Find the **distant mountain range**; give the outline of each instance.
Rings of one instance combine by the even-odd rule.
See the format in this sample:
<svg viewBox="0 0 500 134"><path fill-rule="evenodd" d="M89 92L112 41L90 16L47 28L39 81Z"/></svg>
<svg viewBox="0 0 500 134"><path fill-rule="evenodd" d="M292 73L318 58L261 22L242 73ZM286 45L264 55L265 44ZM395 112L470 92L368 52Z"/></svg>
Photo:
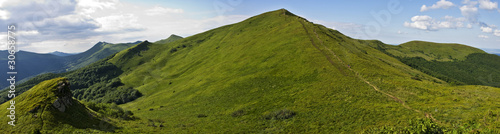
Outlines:
<svg viewBox="0 0 500 134"><path fill-rule="evenodd" d="M71 54L59 52L55 52L47 54L42 54L24 51L20 51L16 53L16 70L18 73L16 76L18 83L22 82L21 80L35 76L39 74L51 72L56 73L64 72L82 67L106 57L110 55L130 47L136 44L142 42L140 41L130 43L125 43L113 44L104 42L100 42L96 44L91 48L84 52L76 54ZM7 58L8 52L4 50L0 51L0 55L6 55L1 57L0 58L0 63L7 63ZM3 88L8 86L8 81L0 81L0 87ZM5 72L9 71L8 68L0 68L0 72Z"/></svg>
<svg viewBox="0 0 500 134"><path fill-rule="evenodd" d="M348 37L340 32L309 21L284 9L280 9L255 16L235 24L227 25L184 38L171 35L170 39L154 42L144 41L112 54L94 62L86 61L100 59L90 57L111 51L102 50L117 44L99 43L87 53L67 56L72 62L57 63L72 71L39 75L19 85L18 92L24 92L14 99L20 108L16 111L21 128L0 124L0 132L9 133L202 133L428 133L498 133L500 124L500 87L500 57L476 48L460 44L438 43L419 41L412 41L397 45L389 45L377 40L361 40ZM1 100L0 113L9 113L8 108L10 104L5 97L8 91L0 91ZM34 62L40 66L53 63L49 60ZM8 122L9 118L0 118L0 122ZM67 111L59 110L62 106L68 106Z"/></svg>
<svg viewBox="0 0 500 134"><path fill-rule="evenodd" d="M79 53L67 53L56 51L52 52L47 54L50 54L63 57L66 56L68 56L77 54Z"/></svg>

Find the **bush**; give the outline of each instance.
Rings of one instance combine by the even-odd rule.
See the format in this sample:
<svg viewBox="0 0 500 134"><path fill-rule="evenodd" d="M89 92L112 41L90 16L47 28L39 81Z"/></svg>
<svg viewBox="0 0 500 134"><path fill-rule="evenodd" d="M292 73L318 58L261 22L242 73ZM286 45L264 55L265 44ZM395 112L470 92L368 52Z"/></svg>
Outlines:
<svg viewBox="0 0 500 134"><path fill-rule="evenodd" d="M283 120L291 118L296 115L296 112L286 109L281 109L283 110L279 110L268 114L263 117L268 120L274 119L277 120Z"/></svg>
<svg viewBox="0 0 500 134"><path fill-rule="evenodd" d="M125 110L119 107L114 103L102 103L88 102L84 102L85 105L87 105L87 107L103 115L103 116L115 118L120 118L126 120L133 120L137 118L135 117L134 117L132 112L128 110Z"/></svg>
<svg viewBox="0 0 500 134"><path fill-rule="evenodd" d="M201 118L207 117L208 116L204 114L200 114L196 117Z"/></svg>
<svg viewBox="0 0 500 134"><path fill-rule="evenodd" d="M245 111L241 110L238 110L234 112L230 115L233 117L239 117L245 115Z"/></svg>

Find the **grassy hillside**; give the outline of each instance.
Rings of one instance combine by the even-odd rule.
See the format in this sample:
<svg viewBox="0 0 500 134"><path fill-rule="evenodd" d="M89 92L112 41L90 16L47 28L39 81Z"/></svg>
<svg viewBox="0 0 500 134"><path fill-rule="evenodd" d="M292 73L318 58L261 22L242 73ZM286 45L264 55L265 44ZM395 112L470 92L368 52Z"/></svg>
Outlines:
<svg viewBox="0 0 500 134"><path fill-rule="evenodd" d="M500 57L496 55L485 53L484 51L464 45L456 44L445 44L426 42L413 41L396 46L381 44L373 44L371 46L399 59L404 63L427 74L428 74L454 85L482 85L500 87L500 67Z"/></svg>
<svg viewBox="0 0 500 134"><path fill-rule="evenodd" d="M404 57L409 58L416 57L420 57L426 60L431 61L431 60L442 61L465 60L469 54L478 53L487 53L480 49L468 46L459 44L439 43L428 42L422 41L411 41L397 46L389 45L377 45L379 46L371 45L374 47L378 47L386 52L398 57Z"/></svg>
<svg viewBox="0 0 500 134"><path fill-rule="evenodd" d="M410 42L404 43L400 45L396 46L388 45L390 46L385 46L385 51L395 56L411 58L412 57L421 57L429 61L433 60L442 61L465 60L469 54L478 53L487 53L482 50L468 46L459 44L440 43L436 43L420 41L412 41Z"/></svg>
<svg viewBox="0 0 500 134"><path fill-rule="evenodd" d="M5 133L52 133L57 132L61 133L78 132L83 132L87 133L92 132L98 132L99 127L98 124L105 125L110 125L108 122L101 120L96 116L99 114L89 109L80 102L72 98L72 96L67 79L61 78L57 78L52 80L44 81L23 94L13 99L15 102L15 106L16 126L6 125L0 125L0 132ZM0 111L3 115L8 115L10 111L6 109L11 106L10 103L2 103ZM8 118L1 118L0 120L5 123L12 120Z"/></svg>
<svg viewBox="0 0 500 134"><path fill-rule="evenodd" d="M356 40L345 36L338 32L312 23L285 10L279 10L255 16L239 23L222 27L166 44L149 44L123 51L109 61L125 71L120 77L124 84L137 88L145 96L122 106L127 109L131 109L139 118L164 121L165 128L154 128L153 131L176 132L277 132L360 132L368 129L394 125L403 126L409 124L408 120L418 118L430 118L448 128L461 125L465 122L479 122L488 108L493 113L499 113L498 109L490 109L497 103L476 98L469 98L463 101L448 99L458 97L454 94L473 95L480 91L493 100L500 89L480 86L450 86L445 82L423 73L408 66L397 59L369 46L381 42ZM491 125L472 129L476 131L492 128ZM497 123L493 120L488 120L486 124ZM126 129L125 131L141 131L138 129ZM124 126L131 125L124 122Z"/></svg>
<svg viewBox="0 0 500 134"><path fill-rule="evenodd" d="M124 133L351 133L374 132L413 132L417 133L444 132L491 132L499 129L500 123L497 119L500 109L495 107L499 105L500 89L486 86L456 86L415 69L402 62L382 48L389 47L380 41L358 40L345 36L339 32L308 21L282 9L261 14L235 24L224 26L195 35L170 42L142 42L85 68L95 68L91 76L120 81L123 86L138 90L143 96L137 99L119 106L132 112L139 120L111 120L116 127L113 132ZM97 78L86 77L80 73L73 76L84 76L80 81L91 81L87 87L99 85L105 81L91 82ZM420 55L429 55L431 59L447 60L438 56L435 51L422 51ZM105 75L111 71L102 71L97 64L113 67L117 73ZM455 50L462 53L475 53L475 49L466 48ZM467 59L459 55L453 55L447 59ZM455 48L444 45L440 49L446 50ZM417 126L433 126L431 130ZM98 92L94 95L107 95L108 93Z"/></svg>

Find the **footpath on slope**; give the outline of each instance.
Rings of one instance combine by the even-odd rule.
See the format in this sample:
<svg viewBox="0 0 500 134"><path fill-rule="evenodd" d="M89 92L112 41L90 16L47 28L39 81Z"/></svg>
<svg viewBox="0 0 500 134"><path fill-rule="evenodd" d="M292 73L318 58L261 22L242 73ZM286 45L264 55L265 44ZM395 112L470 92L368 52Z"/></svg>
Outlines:
<svg viewBox="0 0 500 134"><path fill-rule="evenodd" d="M395 96L380 90L379 88L372 84L367 80L360 75L360 73L354 70L344 63L342 59L341 59L330 49L325 45L323 43L319 36L316 32L316 30L314 27L313 31L321 45L327 50L335 57L336 57L339 62L345 67L349 70L353 72L357 77L357 78L361 80L370 86L376 91L385 95L391 98L400 103L401 105L407 109L414 111L418 113L424 113L425 117L428 118L432 119L434 121L439 122L439 121L432 117L433 116L429 113L426 113L416 109L412 108L409 106L403 101L397 97ZM310 35L308 30L303 22L299 20L303 27L309 37L311 41L313 46L321 52L333 66L335 66L334 62L331 60L330 56L325 53L318 47L314 41L313 37ZM341 71L343 70L339 68L340 71L343 72L344 75L346 75L345 72Z"/></svg>

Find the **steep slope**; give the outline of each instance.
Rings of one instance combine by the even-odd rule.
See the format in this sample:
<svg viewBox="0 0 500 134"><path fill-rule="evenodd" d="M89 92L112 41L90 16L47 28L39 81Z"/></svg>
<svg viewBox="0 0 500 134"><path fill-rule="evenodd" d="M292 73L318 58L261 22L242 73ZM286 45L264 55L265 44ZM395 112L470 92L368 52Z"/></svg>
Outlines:
<svg viewBox="0 0 500 134"><path fill-rule="evenodd" d="M57 132L61 133L65 133L77 131L84 132L98 132L99 124L104 125L109 125L108 123L97 118L97 114L78 101L72 98L72 94L69 88L68 80L64 78L58 78L42 82L25 93L11 100L15 101L15 105L11 105L10 102L2 103L0 111L3 115L10 115L11 110L6 109L10 107L15 108L15 126L7 125L0 125L0 133L53 133ZM11 118L1 118L1 122L6 122L11 121Z"/></svg>

